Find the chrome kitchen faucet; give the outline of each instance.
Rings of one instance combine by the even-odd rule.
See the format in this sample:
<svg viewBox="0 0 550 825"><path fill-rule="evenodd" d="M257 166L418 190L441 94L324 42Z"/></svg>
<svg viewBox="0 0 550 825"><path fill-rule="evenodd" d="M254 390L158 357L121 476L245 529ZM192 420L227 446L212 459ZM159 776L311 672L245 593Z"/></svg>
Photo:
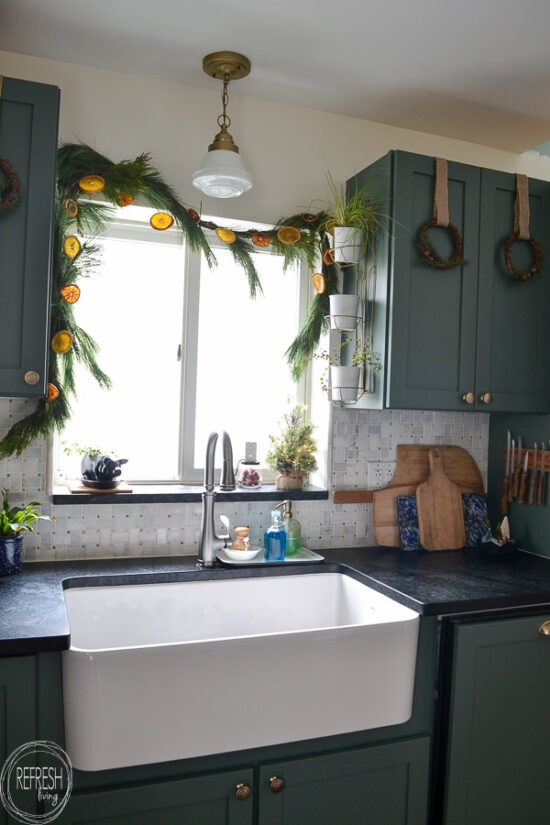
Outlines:
<svg viewBox="0 0 550 825"><path fill-rule="evenodd" d="M207 444L204 477L204 490L201 495L202 501L202 512L198 554L198 565L211 568L216 562L216 551L225 546L230 537L227 518L225 521L227 533L218 534L214 522L215 487L214 481L215 455L218 433L212 432L209 437ZM233 465L233 456L231 440L227 432L222 431L223 456L221 476L219 490L224 491L235 490L236 486Z"/></svg>

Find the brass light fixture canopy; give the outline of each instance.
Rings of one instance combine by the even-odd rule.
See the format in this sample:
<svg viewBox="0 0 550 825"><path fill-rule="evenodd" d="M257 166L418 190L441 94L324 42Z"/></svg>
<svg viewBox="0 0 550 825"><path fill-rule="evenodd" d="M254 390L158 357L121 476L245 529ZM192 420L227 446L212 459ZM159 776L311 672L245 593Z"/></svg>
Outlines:
<svg viewBox="0 0 550 825"><path fill-rule="evenodd" d="M218 51L210 54L204 57L202 65L205 73L214 78L223 80L226 76L230 80L234 80L244 78L250 73L251 67L250 61L246 56L230 51Z"/></svg>
<svg viewBox="0 0 550 825"><path fill-rule="evenodd" d="M220 129L209 146L200 168L193 176L193 185L204 193L214 197L236 197L252 188L252 177L245 167L239 156L239 150L228 130L231 124L231 120L227 113L228 99L228 87L231 80L241 79L249 74L251 69L251 62L246 56L230 51L217 51L204 56L202 64L204 72L213 78L223 80L222 103L222 114L216 119Z"/></svg>

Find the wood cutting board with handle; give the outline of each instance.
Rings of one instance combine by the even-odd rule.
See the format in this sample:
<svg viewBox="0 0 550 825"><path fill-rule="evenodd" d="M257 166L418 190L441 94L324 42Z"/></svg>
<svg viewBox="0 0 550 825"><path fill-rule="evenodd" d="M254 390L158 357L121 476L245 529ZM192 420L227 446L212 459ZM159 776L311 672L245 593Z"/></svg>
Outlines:
<svg viewBox="0 0 550 825"><path fill-rule="evenodd" d="M438 448L434 448L429 451L428 457L429 467L429 475L427 480L418 486L416 491L420 539L422 546L427 550L444 550L461 549L466 541L461 492L460 487L449 479L445 472L441 452Z"/></svg>
<svg viewBox="0 0 550 825"><path fill-rule="evenodd" d="M417 484L394 486L375 491L373 497L373 517L376 545L388 547L399 547L401 543L397 517L397 497L401 495L415 495L417 488Z"/></svg>

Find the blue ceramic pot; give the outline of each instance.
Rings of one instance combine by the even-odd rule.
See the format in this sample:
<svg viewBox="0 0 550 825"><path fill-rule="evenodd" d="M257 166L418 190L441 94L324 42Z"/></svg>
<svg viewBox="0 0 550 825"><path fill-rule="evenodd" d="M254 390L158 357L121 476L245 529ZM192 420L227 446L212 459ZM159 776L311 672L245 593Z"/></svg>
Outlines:
<svg viewBox="0 0 550 825"><path fill-rule="evenodd" d="M5 576L22 572L22 551L23 535L15 536L0 536L0 576Z"/></svg>

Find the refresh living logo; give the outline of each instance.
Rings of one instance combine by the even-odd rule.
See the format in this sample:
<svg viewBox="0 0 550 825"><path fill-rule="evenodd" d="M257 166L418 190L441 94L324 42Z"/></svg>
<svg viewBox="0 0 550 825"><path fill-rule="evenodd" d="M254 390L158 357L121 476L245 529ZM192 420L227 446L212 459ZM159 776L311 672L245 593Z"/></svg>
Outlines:
<svg viewBox="0 0 550 825"><path fill-rule="evenodd" d="M54 742L44 740L25 743L13 751L4 763L0 776L0 799L7 812L18 821L30 825L34 823L50 823L60 815L70 798L73 782L71 761L65 751Z"/></svg>

